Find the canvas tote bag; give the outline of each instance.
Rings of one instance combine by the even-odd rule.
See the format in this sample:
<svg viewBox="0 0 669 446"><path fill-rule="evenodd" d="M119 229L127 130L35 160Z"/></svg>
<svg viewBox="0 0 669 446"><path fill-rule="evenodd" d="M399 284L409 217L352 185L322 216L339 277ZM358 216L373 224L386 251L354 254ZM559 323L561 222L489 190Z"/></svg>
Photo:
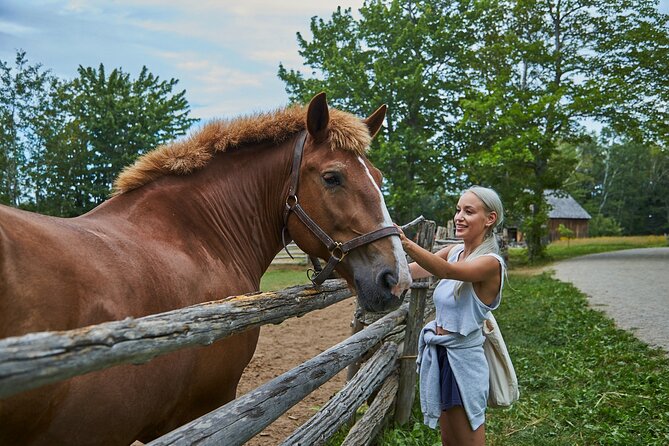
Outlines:
<svg viewBox="0 0 669 446"><path fill-rule="evenodd" d="M483 329L485 340L483 347L484 351L489 367L489 389L488 406L495 408L502 407L508 407L518 400L520 395L516 374L500 330L496 320L491 312L488 318L484 320Z"/></svg>

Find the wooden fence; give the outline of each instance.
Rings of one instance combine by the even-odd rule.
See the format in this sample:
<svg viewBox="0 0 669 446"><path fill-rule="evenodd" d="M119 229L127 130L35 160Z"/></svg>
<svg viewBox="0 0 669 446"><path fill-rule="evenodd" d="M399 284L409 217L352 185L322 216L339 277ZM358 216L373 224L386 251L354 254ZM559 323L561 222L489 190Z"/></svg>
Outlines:
<svg viewBox="0 0 669 446"><path fill-rule="evenodd" d="M287 246L290 256L285 249L280 251L275 257L272 262L272 265L305 265L309 264L309 256L305 253L293 242L290 242Z"/></svg>
<svg viewBox="0 0 669 446"><path fill-rule="evenodd" d="M150 445L189 445L195 443L205 445L241 445L257 434L295 404L346 367L355 367L345 387L315 415L285 440L284 445L307 444L323 444L345 423L354 418L357 409L375 394L367 411L355 424L344 441L344 445L369 445L383 423L394 413L395 421L402 424L408 421L412 406L416 380L415 363L418 333L423 325L429 283L417 281L402 306L366 326L362 323L356 324L360 329L349 338L295 368L221 407L153 441ZM93 371L124 363L144 363L161 354L196 345L205 345L239 332L269 323L277 324L291 317L298 317L350 297L351 293L343 280L333 278L316 289L304 285L275 292L246 294L135 319L131 318L63 332L42 332L0 340L0 398ZM418 242L429 249L433 247L435 230L434 222L422 222L418 228ZM358 365L362 358L372 355L363 365Z"/></svg>

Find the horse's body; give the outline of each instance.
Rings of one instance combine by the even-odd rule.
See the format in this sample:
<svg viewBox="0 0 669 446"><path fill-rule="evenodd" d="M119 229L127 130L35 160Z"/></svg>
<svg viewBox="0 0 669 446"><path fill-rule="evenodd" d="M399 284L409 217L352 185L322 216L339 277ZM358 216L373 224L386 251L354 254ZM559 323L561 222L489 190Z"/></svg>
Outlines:
<svg viewBox="0 0 669 446"><path fill-rule="evenodd" d="M281 237L295 131L305 127L309 130L298 195L302 205L331 237L344 241L390 223L380 192L371 182L375 169L356 151L335 149L336 138L347 137L348 115L331 120L323 97L316 97L306 112L289 108L268 126L289 127L272 135L224 143L220 140L232 138L228 124L205 128L200 135L145 156L116 182L120 193L87 214L73 219L52 218L0 206L0 338L47 330L64 330L132 316L138 317L224 297L258 290L261 277L282 245ZM253 329L204 347L171 353L141 366L120 366L82 376L0 400L0 444L128 444L136 439L147 441L234 399L238 382L255 349L259 330ZM397 304L395 296L408 285L408 271L396 237L387 237L350 253L337 269L356 288L362 307L377 309ZM327 258L328 250L292 215L285 224L290 235L307 253ZM375 114L364 122L372 135L378 130L379 116Z"/></svg>

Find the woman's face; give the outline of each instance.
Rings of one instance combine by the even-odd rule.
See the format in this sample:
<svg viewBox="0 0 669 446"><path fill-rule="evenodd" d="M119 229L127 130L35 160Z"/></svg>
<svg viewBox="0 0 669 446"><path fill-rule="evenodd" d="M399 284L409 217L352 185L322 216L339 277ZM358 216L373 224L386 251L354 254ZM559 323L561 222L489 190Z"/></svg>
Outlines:
<svg viewBox="0 0 669 446"><path fill-rule="evenodd" d="M496 212L487 212L483 203L473 192L466 192L459 199L456 209L456 213L454 217L455 229L455 233L456 237L466 240L476 240L478 237L482 239L486 231L496 220Z"/></svg>

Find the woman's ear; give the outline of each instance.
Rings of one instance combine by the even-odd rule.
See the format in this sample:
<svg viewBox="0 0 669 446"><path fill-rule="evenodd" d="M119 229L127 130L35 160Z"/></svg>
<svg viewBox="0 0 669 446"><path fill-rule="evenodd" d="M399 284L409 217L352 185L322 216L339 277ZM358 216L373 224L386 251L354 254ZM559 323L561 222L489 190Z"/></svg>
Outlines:
<svg viewBox="0 0 669 446"><path fill-rule="evenodd" d="M487 221L485 226L487 227L491 227L494 226L497 221L497 214L495 211L491 211L487 216Z"/></svg>

